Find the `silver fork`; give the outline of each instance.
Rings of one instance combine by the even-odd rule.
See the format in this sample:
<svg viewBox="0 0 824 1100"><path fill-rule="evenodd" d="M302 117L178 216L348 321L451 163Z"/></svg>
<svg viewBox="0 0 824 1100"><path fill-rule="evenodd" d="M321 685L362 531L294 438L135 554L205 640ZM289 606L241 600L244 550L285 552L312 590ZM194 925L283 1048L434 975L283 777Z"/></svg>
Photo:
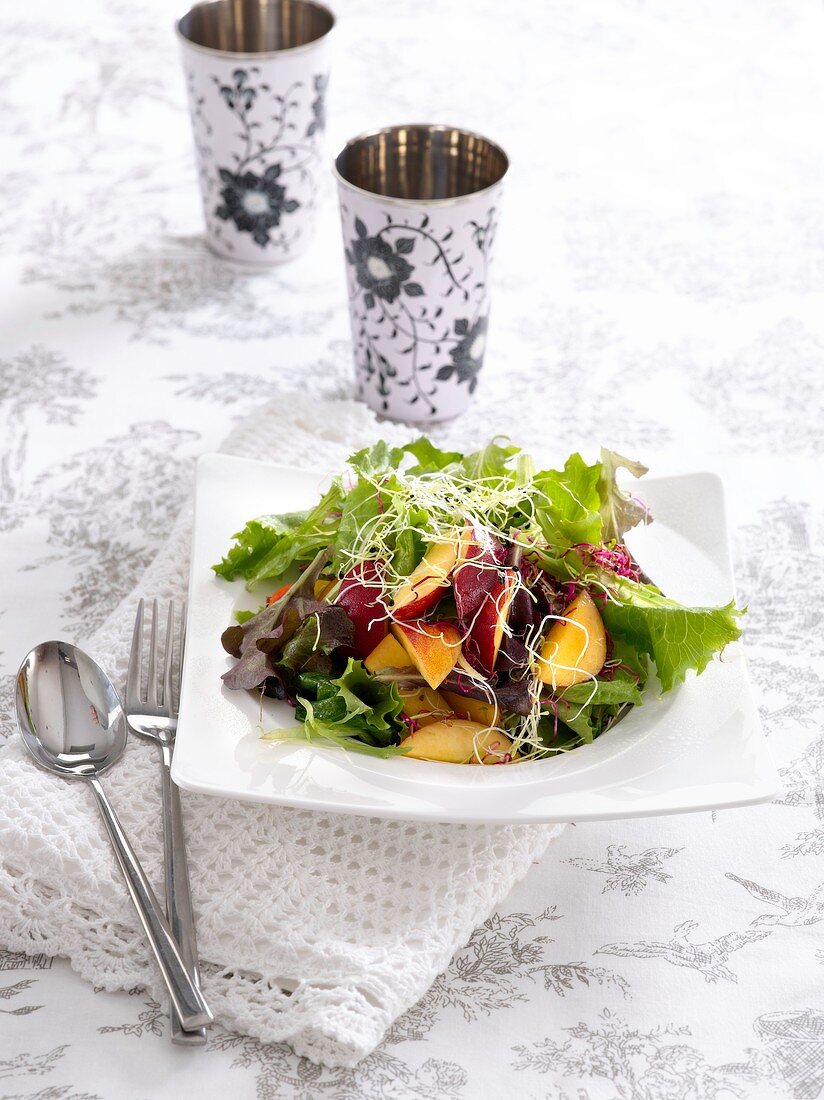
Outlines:
<svg viewBox="0 0 824 1100"><path fill-rule="evenodd" d="M144 616L145 601L141 598L136 617L127 679L125 712L129 728L135 734L158 744L161 752L161 782L165 867L165 886L167 918L183 958L199 983L200 977L179 790L172 781L170 772L178 714L173 688L175 677L179 687L185 642L186 605L182 607L180 635L177 644L177 662L174 661L175 637L175 601L169 603L163 659L162 681L158 684L158 600L153 600L146 692L142 687ZM172 1004L171 1009L171 1038L174 1043L188 1046L205 1044L206 1040L205 1026L193 1031L185 1031Z"/></svg>

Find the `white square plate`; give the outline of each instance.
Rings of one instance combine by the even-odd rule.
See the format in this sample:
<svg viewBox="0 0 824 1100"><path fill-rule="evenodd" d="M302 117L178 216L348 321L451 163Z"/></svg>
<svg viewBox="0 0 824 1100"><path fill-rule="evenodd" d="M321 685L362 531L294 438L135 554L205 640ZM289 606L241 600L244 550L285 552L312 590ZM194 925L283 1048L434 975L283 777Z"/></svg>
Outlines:
<svg viewBox="0 0 824 1100"><path fill-rule="evenodd" d="M234 535L252 516L303 509L316 501L324 475L221 455L207 455L198 463L186 657L172 777L183 788L223 797L379 817L464 822L534 823L611 819L737 806L767 801L778 791L777 775L765 742L740 644L731 645L699 678L691 675L683 686L660 699L651 690L644 703L592 744L551 759L521 765L481 768L399 758L384 760L336 749L292 743L270 744L259 741L260 703L253 695L224 689L220 677L232 662L221 647L220 636L237 608L259 608L272 584L250 594L241 582L226 583L210 569L225 553ZM656 522L632 533L628 541L645 570L668 595L691 605L725 604L734 594L721 481L711 473L645 480L641 492ZM265 699L262 718L264 728L282 727L295 721L289 704Z"/></svg>

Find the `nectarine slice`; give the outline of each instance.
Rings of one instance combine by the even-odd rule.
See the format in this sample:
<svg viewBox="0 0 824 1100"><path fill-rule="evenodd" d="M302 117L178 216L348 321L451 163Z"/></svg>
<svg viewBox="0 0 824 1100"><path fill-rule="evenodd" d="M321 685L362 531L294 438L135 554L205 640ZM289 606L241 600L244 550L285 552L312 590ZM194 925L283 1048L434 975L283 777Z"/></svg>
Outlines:
<svg viewBox="0 0 824 1100"><path fill-rule="evenodd" d="M511 755L512 743L505 735L480 723L461 719L449 719L429 724L416 731L400 743L402 747L409 750L406 755L415 758L465 764L472 761L492 764L504 762Z"/></svg>
<svg viewBox="0 0 824 1100"><path fill-rule="evenodd" d="M392 632L405 649L412 662L431 688L437 688L453 669L460 653L461 636L456 626L449 622L413 622L392 624Z"/></svg>
<svg viewBox="0 0 824 1100"><path fill-rule="evenodd" d="M498 719L498 709L495 702L460 695L453 692L444 691L440 693L442 697L456 715L481 723L486 726L494 725Z"/></svg>
<svg viewBox="0 0 824 1100"><path fill-rule="evenodd" d="M399 688L399 694L403 703L403 715L408 718L415 719L421 727L428 725L448 717L452 714L452 709L439 692L427 686L414 688Z"/></svg>
<svg viewBox="0 0 824 1100"><path fill-rule="evenodd" d="M554 623L543 643L539 663L539 676L543 682L554 687L567 687L591 678L602 670L606 657L606 634L602 618L592 598L584 589L573 600L565 610L563 619Z"/></svg>
<svg viewBox="0 0 824 1100"><path fill-rule="evenodd" d="M492 675L503 638L512 602L517 585L515 571L509 570L502 581L496 581L477 614L465 643L466 655L472 665L486 676Z"/></svg>
<svg viewBox="0 0 824 1100"><path fill-rule="evenodd" d="M341 582L340 590L335 600L336 604L344 609L354 626L353 642L348 654L362 661L388 633L387 612L381 601L384 592L382 562L367 560L348 571Z"/></svg>
<svg viewBox="0 0 824 1100"><path fill-rule="evenodd" d="M414 667L408 653L392 634L387 634L363 661L365 668L373 674L387 668L401 669Z"/></svg>
<svg viewBox="0 0 824 1100"><path fill-rule="evenodd" d="M505 554L500 543L484 530L467 523L461 534L457 558L453 573L453 585L458 616L464 629L470 627L487 596L499 580L498 567Z"/></svg>
<svg viewBox="0 0 824 1100"><path fill-rule="evenodd" d="M423 617L438 601L445 593L445 589L449 586L451 574L457 558L459 540L457 534L454 540L435 543L428 548L423 558L406 581L398 589L393 597L391 606L393 617L398 620L407 621Z"/></svg>

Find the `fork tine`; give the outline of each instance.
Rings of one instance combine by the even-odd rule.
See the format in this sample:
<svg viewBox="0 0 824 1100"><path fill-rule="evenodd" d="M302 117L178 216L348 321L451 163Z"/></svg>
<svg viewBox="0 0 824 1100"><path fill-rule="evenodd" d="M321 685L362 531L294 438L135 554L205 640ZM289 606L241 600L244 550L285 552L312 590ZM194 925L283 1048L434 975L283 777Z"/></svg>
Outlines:
<svg viewBox="0 0 824 1100"><path fill-rule="evenodd" d="M166 632L164 655L164 666L162 692L162 705L167 716L171 717L174 713L173 706L172 679L172 662L174 638L174 620L175 602L171 600L168 608Z"/></svg>
<svg viewBox="0 0 824 1100"><path fill-rule="evenodd" d="M187 618L187 602L184 601L181 608L180 631L178 654L177 675L177 698L176 703L171 713L174 717L178 714L180 695L182 684L182 675L185 650Z"/></svg>
<svg viewBox="0 0 824 1100"><path fill-rule="evenodd" d="M142 597L139 602L135 622L126 683L126 704L128 709L133 709L140 703L141 691L142 661L142 642L144 615L144 606L145 602Z"/></svg>
<svg viewBox="0 0 824 1100"><path fill-rule="evenodd" d="M158 612L158 602L155 598L152 603L152 619L150 639L150 647L148 663L148 686L147 703L152 707L157 707L157 672Z"/></svg>

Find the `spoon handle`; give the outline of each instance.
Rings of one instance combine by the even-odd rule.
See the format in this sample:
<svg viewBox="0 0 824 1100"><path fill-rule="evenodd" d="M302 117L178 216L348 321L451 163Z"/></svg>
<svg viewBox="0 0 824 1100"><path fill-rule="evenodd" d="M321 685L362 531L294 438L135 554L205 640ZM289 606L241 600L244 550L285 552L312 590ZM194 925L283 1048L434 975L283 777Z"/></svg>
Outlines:
<svg viewBox="0 0 824 1100"><path fill-rule="evenodd" d="M130 894L158 963L174 1007L184 1027L188 1030L194 1030L211 1022L213 1017L191 972L183 960L168 923L163 916L151 886L98 779L94 776L85 777L95 794L104 822Z"/></svg>

